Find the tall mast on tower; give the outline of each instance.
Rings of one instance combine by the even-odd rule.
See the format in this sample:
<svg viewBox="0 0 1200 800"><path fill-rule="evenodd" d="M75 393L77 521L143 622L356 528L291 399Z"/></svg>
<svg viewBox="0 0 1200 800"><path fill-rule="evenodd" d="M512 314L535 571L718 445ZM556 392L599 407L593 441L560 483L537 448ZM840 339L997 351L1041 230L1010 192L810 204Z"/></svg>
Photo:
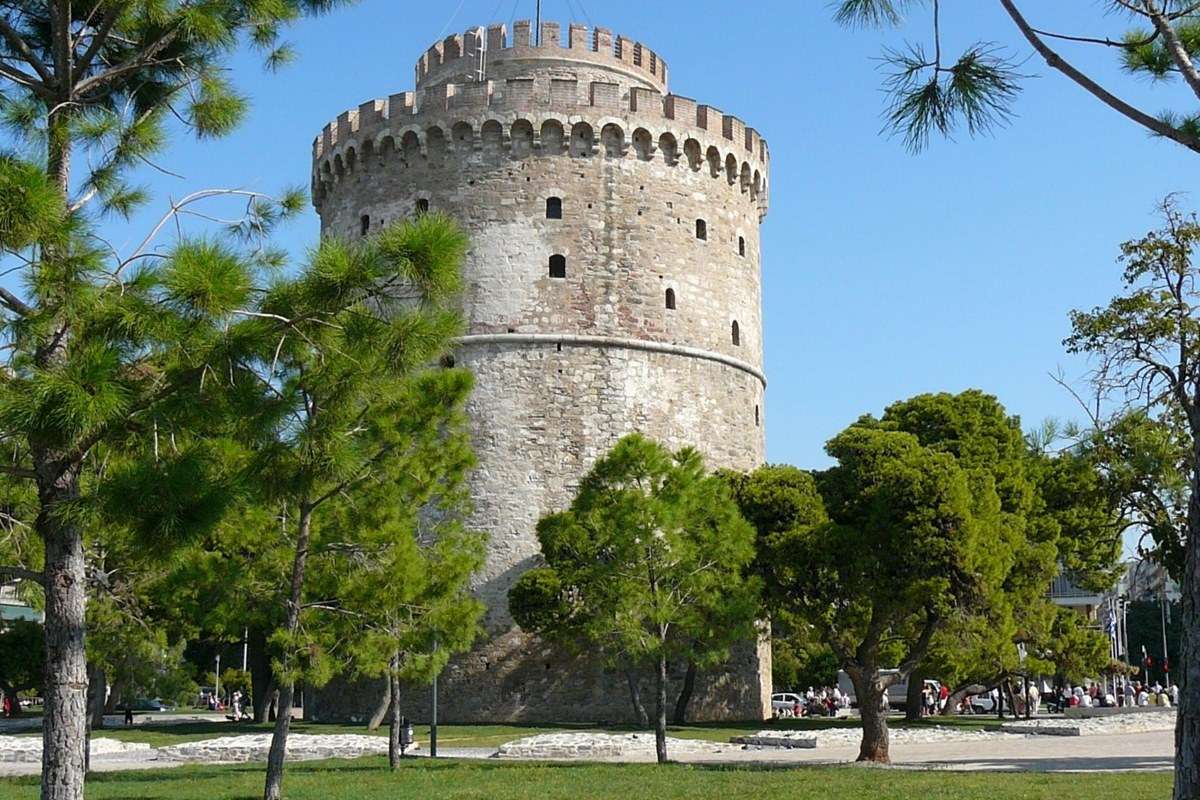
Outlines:
<svg viewBox="0 0 1200 800"><path fill-rule="evenodd" d="M535 42L537 46L541 46L541 7L542 5L541 0L536 0L536 13L535 17L536 21L535 26Z"/></svg>

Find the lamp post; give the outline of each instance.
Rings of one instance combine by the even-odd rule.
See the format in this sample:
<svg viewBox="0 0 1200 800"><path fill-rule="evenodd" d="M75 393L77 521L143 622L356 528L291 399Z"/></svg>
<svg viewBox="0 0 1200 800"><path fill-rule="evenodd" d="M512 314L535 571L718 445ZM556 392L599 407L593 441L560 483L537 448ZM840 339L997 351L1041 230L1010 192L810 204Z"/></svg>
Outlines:
<svg viewBox="0 0 1200 800"><path fill-rule="evenodd" d="M432 683L431 708L430 747L430 758L437 758L438 705L438 674L435 672ZM433 644L433 652L436 653L439 645L435 637Z"/></svg>

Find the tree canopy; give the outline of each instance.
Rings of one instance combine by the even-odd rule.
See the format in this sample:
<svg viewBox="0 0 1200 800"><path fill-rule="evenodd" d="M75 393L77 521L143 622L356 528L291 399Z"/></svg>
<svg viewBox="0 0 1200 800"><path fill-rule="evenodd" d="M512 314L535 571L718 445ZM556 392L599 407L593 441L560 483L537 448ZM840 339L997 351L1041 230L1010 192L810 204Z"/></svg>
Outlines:
<svg viewBox="0 0 1200 800"><path fill-rule="evenodd" d="M724 481L706 473L699 453L689 447L675 453L637 433L624 436L584 477L570 509L544 518L538 523L538 538L548 567L526 573L511 589L514 613L535 632L562 626L616 661L623 659L634 668L653 672L656 689L655 722L658 761L666 761L666 738L668 663L673 661L711 663L721 660L735 642L754 638L759 582L747 574L754 552L754 529L742 519Z"/></svg>

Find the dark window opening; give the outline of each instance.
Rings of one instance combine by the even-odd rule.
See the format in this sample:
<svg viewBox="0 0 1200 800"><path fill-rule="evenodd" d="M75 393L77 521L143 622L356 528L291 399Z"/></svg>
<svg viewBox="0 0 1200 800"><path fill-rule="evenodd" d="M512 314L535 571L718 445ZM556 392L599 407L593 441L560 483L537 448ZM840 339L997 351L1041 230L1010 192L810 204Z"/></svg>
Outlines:
<svg viewBox="0 0 1200 800"><path fill-rule="evenodd" d="M421 198L416 201L415 208L417 215L428 213L430 207L429 200L424 198Z"/></svg>
<svg viewBox="0 0 1200 800"><path fill-rule="evenodd" d="M700 240L707 240L707 225L705 220L701 219L696 219L696 238Z"/></svg>
<svg viewBox="0 0 1200 800"><path fill-rule="evenodd" d="M370 229L370 216L365 214L360 217L360 236L366 236Z"/></svg>
<svg viewBox="0 0 1200 800"><path fill-rule="evenodd" d="M676 310L676 297L675 292L671 287L666 290L665 304L666 302L666 309L671 310Z"/></svg>
<svg viewBox="0 0 1200 800"><path fill-rule="evenodd" d="M756 427L760 427L760 409L757 404L755 407L755 423Z"/></svg>
<svg viewBox="0 0 1200 800"><path fill-rule="evenodd" d="M736 346L740 346L740 332L738 323L736 320L732 322L731 331L732 344Z"/></svg>
<svg viewBox="0 0 1200 800"><path fill-rule="evenodd" d="M546 202L546 219L563 219L563 214L562 199L558 197L549 197Z"/></svg>
<svg viewBox="0 0 1200 800"><path fill-rule="evenodd" d="M746 245L744 237L739 236L738 241L739 255L743 257L746 255Z"/></svg>
<svg viewBox="0 0 1200 800"><path fill-rule="evenodd" d="M566 278L566 260L564 255L557 254L551 256L549 260L549 277L554 278Z"/></svg>

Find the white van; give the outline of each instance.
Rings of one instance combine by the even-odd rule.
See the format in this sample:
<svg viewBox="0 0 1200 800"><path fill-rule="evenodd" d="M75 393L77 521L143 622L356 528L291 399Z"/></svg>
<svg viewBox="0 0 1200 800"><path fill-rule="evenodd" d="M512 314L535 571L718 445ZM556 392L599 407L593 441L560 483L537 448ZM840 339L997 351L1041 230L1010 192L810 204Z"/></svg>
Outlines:
<svg viewBox="0 0 1200 800"><path fill-rule="evenodd" d="M886 692L887 703L890 708L901 709L905 707L907 701L908 681L902 681L889 687ZM839 671L837 678L839 690L848 697L851 706L857 708L858 704L853 683L846 671ZM926 680L925 685L931 688L936 697L940 689L940 682L933 680ZM896 674L898 670L880 670L881 675Z"/></svg>

